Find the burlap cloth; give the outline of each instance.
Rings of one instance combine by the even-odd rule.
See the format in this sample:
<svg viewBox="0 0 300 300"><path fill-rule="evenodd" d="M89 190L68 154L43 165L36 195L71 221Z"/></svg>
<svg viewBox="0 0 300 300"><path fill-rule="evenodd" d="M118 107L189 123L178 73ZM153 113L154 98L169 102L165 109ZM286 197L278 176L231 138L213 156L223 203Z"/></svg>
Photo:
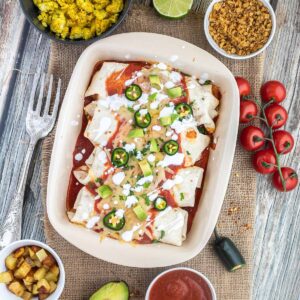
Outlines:
<svg viewBox="0 0 300 300"><path fill-rule="evenodd" d="M233 239L247 260L247 267L234 273L228 273L215 255L210 244L195 258L183 264L202 272L211 280L216 289L218 300L247 300L251 298L251 274L253 239L253 229L256 186L256 178L250 164L249 155L237 145L231 177L218 225L220 233ZM93 258L79 250L64 240L51 226L45 213L45 231L47 243L55 249L63 260L66 272L66 285L61 299L71 300L88 299L89 295L107 281L123 279L128 283L134 295L131 299L143 299L147 287L156 274L160 273L164 269L143 269L124 267ZM131 10L127 19L116 33L121 32L143 31L159 33L180 38L196 45L212 53L225 63L234 74L244 76L252 83L254 92L257 92L262 79L263 56L244 61L238 61L228 60L218 56L207 43L202 29L203 25L203 13L190 13L186 18L176 21L166 20L156 15L153 8L136 4ZM82 47L64 46L56 43L52 44L49 71L62 79L65 89L74 66L83 49ZM48 170L54 135L53 132L43 143L43 174L42 179L43 199L46 199L46 187Z"/></svg>

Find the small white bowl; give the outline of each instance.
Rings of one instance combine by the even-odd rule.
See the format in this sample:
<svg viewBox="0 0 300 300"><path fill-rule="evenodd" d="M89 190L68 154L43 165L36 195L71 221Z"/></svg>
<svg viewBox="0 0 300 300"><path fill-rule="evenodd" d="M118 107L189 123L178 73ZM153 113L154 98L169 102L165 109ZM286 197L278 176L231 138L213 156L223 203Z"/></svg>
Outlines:
<svg viewBox="0 0 300 300"><path fill-rule="evenodd" d="M56 290L46 299L49 300L58 300L64 288L65 282L65 272L63 264L61 260L55 251L47 245L41 242L35 240L31 240L27 239L28 240L22 240L14 242L3 249L0 253L0 272L6 271L5 262L5 258L10 254L17 249L21 247L28 246L38 246L45 249L51 254L52 254L58 264L60 272L59 279ZM0 291L1 299L10 300L20 300L21 298L16 296L8 290L5 284L0 284ZM37 299L37 297L34 297L33 300Z"/></svg>
<svg viewBox="0 0 300 300"><path fill-rule="evenodd" d="M159 278L166 274L174 271L183 270L189 271L194 273L201 277L207 284L210 289L212 296L212 300L217 300L216 293L214 288L212 284L206 276L205 276L201 273L193 269L185 267L176 267L178 268L173 268L165 271L156 276L152 281L149 286L146 293L145 300L149 300L150 298L150 292L152 288Z"/></svg>
<svg viewBox="0 0 300 300"><path fill-rule="evenodd" d="M217 44L211 36L209 32L209 17L214 5L218 2L225 1L223 0L213 0L208 7L205 14L204 21L204 29L206 37L208 41L212 48L220 54L228 58L239 60L242 60L251 58L256 56L265 50L270 44L274 36L276 29L276 16L274 11L269 1L265 0L260 0L265 6L268 10L271 16L272 24L272 29L268 40L264 46L260 49L259 50L248 55L242 56L234 54L230 54L228 53L217 45Z"/></svg>

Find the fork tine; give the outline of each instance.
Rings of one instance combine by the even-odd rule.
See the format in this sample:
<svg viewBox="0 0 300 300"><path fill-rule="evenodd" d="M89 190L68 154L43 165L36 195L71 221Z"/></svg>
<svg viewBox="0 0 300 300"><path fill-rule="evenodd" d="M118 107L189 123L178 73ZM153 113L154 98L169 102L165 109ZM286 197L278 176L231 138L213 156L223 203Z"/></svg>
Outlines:
<svg viewBox="0 0 300 300"><path fill-rule="evenodd" d="M35 73L33 83L31 92L30 97L28 108L29 110L33 110L34 101L35 97L35 93L37 88L38 80L40 76L40 69L37 69L39 70Z"/></svg>
<svg viewBox="0 0 300 300"><path fill-rule="evenodd" d="M51 101L52 89L53 80L53 76L51 73L50 80L48 88L48 92L45 106L44 111L44 115L45 115L49 114L49 110Z"/></svg>
<svg viewBox="0 0 300 300"><path fill-rule="evenodd" d="M57 89L54 105L53 110L51 116L52 116L53 124L54 125L56 118L57 114L60 101L60 97L61 83L61 79L59 78L58 80Z"/></svg>
<svg viewBox="0 0 300 300"><path fill-rule="evenodd" d="M40 91L39 96L37 103L36 110L35 110L37 114L40 114L42 105L43 96L45 81L45 73L43 73L41 77Z"/></svg>

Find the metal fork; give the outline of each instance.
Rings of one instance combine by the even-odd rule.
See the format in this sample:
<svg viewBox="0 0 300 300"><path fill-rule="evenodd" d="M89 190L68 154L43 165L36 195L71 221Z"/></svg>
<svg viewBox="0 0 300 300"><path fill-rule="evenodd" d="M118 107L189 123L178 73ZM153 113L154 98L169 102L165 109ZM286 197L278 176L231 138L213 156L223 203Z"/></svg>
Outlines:
<svg viewBox="0 0 300 300"><path fill-rule="evenodd" d="M46 92L45 85L46 74L38 72L34 77L26 119L26 130L30 138L30 143L25 158L20 179L16 193L10 204L8 212L0 229L0 249L21 238L22 215L24 195L26 182L29 168L36 144L41 139L47 136L53 128L56 120L60 99L61 80L59 79L58 81L52 113L50 113L53 79L53 75L50 76L46 101L44 104L44 109L42 112L44 93ZM35 103L35 96L38 91L38 84L40 78L40 88L36 106Z"/></svg>

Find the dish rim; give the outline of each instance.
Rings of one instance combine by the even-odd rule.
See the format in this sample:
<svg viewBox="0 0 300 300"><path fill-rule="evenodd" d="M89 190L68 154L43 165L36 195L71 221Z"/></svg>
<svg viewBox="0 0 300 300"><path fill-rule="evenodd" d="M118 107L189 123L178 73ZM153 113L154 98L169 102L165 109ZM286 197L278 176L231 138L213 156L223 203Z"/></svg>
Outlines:
<svg viewBox="0 0 300 300"><path fill-rule="evenodd" d="M151 252L164 252L171 247L180 248L180 251L173 250L173 257L167 257L166 261L157 261L139 260L140 258L135 257L135 261L124 262L122 258L107 254L100 254L84 244L89 241L87 234L83 234L81 242L72 240L69 226L77 226L68 220L63 228L56 223L61 221L59 217L65 218L66 213L58 215L54 210L54 204L49 200L53 195L53 182L55 177L53 173L57 163L52 154L49 172L47 196L47 209L49 220L56 231L72 244L83 251L88 253L93 256L110 262L126 266L148 268L168 266L186 261L197 255L204 247L207 243L217 221L226 192L233 160L235 149L235 142L237 138L239 109L239 106L233 106L229 113L228 126L231 130L226 133L226 137L232 142L222 146L222 164L226 166L226 174L222 175L217 174L218 180L222 180L222 185L218 190L219 197L212 206L215 206L215 210L211 209L210 212L211 217L208 230L207 226L203 230L203 237L201 243L197 241L197 246L189 250L189 253L183 253L184 244L180 247L154 244L148 245L152 249L158 249ZM206 60L214 62L218 67L222 67L222 71L226 76L225 81L230 83L230 92L233 98L239 100L237 86L233 75L224 64L212 55L202 49L182 40L158 34L140 33L125 33L112 36L104 40L101 40L88 47L82 54L75 67L67 89L59 118L53 149L53 153L57 153L59 146L59 141L64 131L64 125L66 125L64 118L68 104L72 95L72 89L77 87L75 79L86 60L96 49L102 53L102 57L97 59L97 61L106 59L101 48L106 47L117 46L119 42L133 40L133 44L123 46L132 54L137 52L133 45L134 43L143 48L143 60L154 61L149 57L158 57L158 61L162 61L156 53L162 50L160 43L164 43L169 52L171 43L178 50L179 45L185 54L194 53L197 58L205 56ZM112 249L120 249L120 244L124 250L140 248L146 251L145 245L139 245L135 247L118 242L119 246L115 247L110 244ZM185 62L187 61L195 67L200 64L191 56L185 56ZM96 238L97 234L94 232L93 239L97 240L98 244L107 246L107 240L117 242L109 238L100 243ZM167 61L166 54L162 54L163 61L174 67L181 69L172 63ZM81 233L86 233L86 229L79 225ZM151 47L157 47L155 54L151 51ZM93 69L96 61L91 62ZM188 236L192 236L193 226L192 229ZM200 204L196 216L199 214ZM215 69L215 74L220 74ZM181 253L174 255L176 251ZM144 45L140 44L143 39ZM110 57L111 61L115 58ZM157 43L153 43L155 39ZM121 51L118 47L117 51ZM133 61L137 59L130 59Z"/></svg>

